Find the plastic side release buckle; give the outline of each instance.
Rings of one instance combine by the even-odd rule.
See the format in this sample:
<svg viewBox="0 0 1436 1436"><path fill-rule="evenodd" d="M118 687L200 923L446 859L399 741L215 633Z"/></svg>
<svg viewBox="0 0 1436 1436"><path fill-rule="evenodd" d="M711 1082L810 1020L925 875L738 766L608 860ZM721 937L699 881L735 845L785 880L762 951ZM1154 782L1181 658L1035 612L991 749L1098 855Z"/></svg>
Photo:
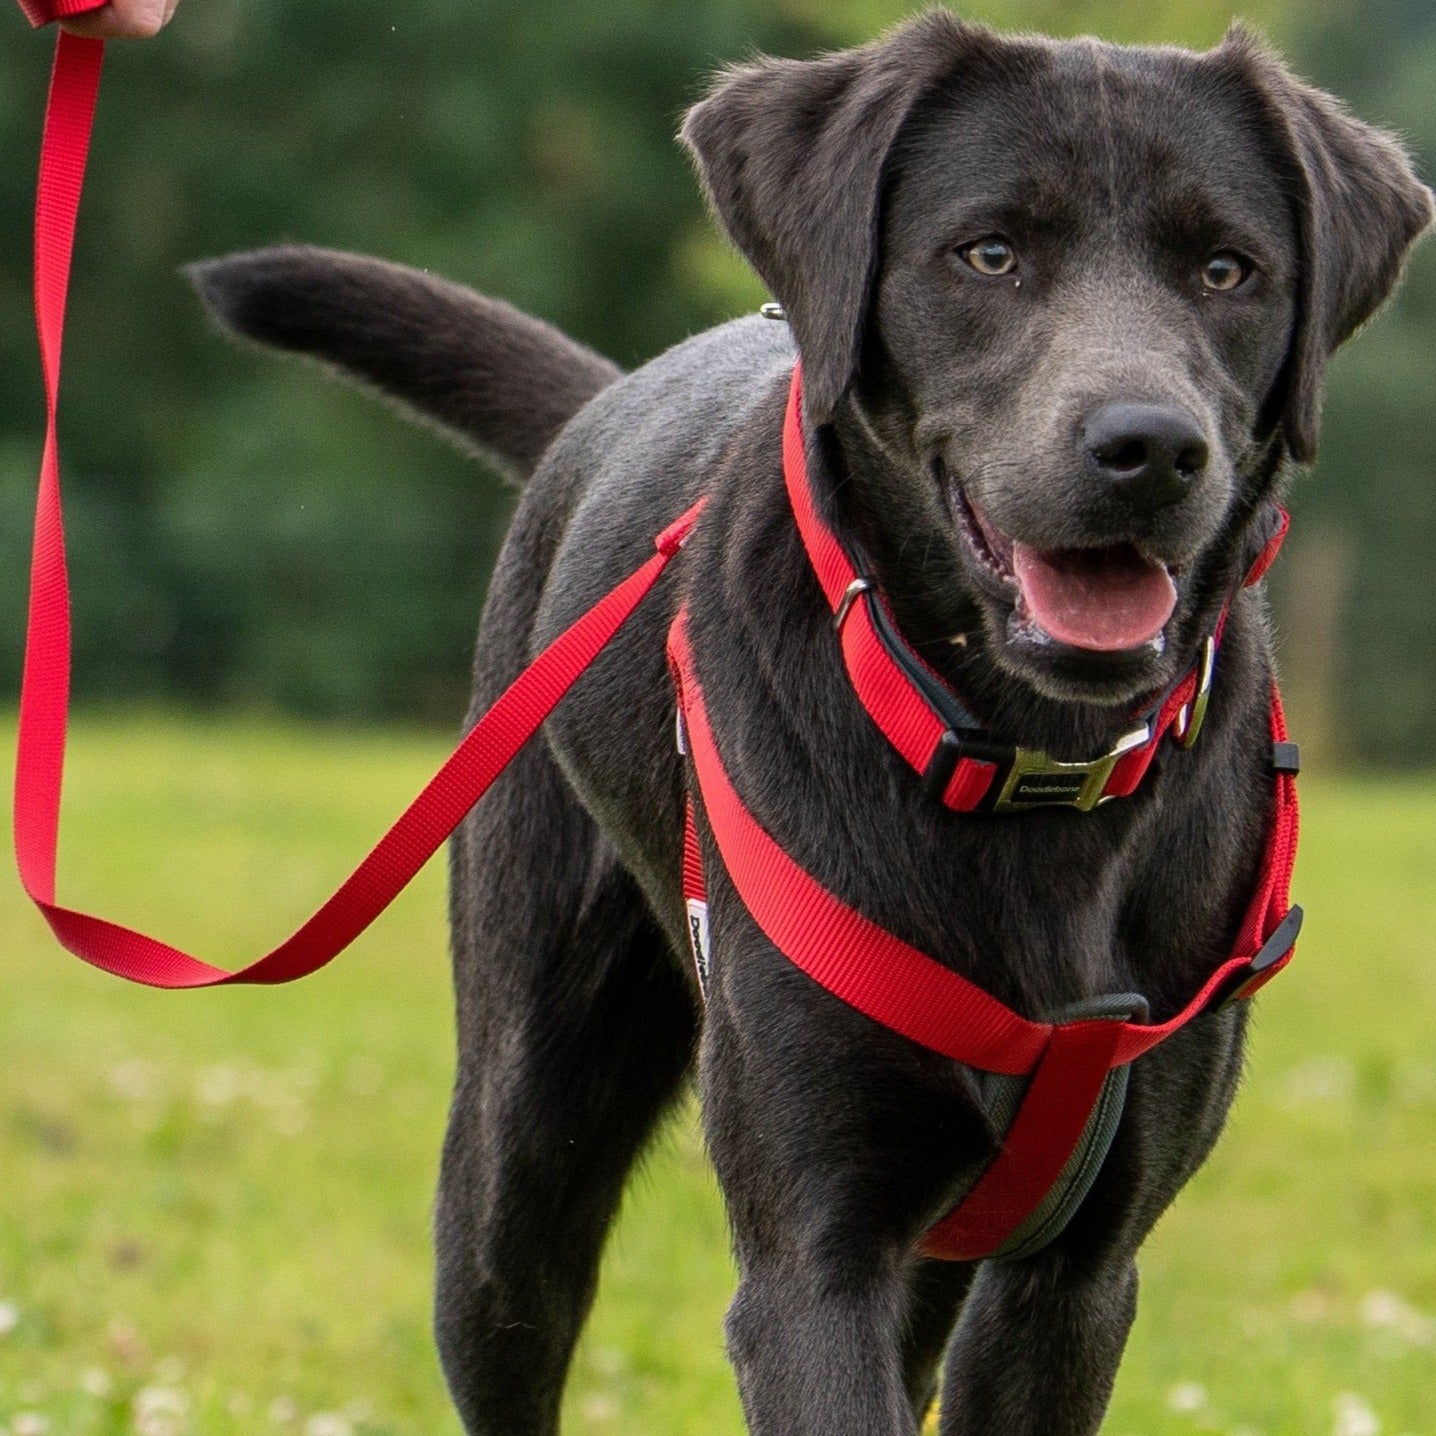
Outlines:
<svg viewBox="0 0 1436 1436"><path fill-rule="evenodd" d="M1303 908L1294 904L1283 919L1250 961L1245 971L1236 974L1227 990L1210 1005L1209 1011L1223 1011L1234 1002L1252 996L1270 977L1275 975L1274 969L1287 957L1297 940L1304 917Z"/></svg>

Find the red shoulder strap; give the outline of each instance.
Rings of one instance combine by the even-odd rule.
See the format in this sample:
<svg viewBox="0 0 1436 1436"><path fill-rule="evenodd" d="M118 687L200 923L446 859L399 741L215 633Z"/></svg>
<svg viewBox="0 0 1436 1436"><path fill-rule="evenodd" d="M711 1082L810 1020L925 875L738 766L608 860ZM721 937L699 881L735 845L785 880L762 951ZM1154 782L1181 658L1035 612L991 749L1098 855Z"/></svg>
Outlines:
<svg viewBox="0 0 1436 1436"><path fill-rule="evenodd" d="M26 650L18 732L14 817L16 853L22 884L64 946L91 964L137 983L169 988L292 981L324 966L366 928L416 874L638 606L684 541L702 506L701 501L656 539L656 552L545 649L490 709L337 892L285 942L238 972L224 971L148 935L61 905L56 901L56 860L69 693L70 621L57 440L57 406L65 306L73 241L103 52L101 43L61 34L44 131L36 221L35 298L47 408L47 425L36 513Z"/></svg>
<svg viewBox="0 0 1436 1436"><path fill-rule="evenodd" d="M735 788L719 753L688 639L685 613L679 612L669 635L669 649L699 798L719 855L744 905L774 946L823 987L881 1024L938 1053L987 1071L1018 1076L1034 1070L1058 1028L1024 1018L981 988L857 912L805 871L760 824ZM1219 966L1182 1010L1161 1024L1099 1021L1104 1040L1116 1030L1110 1065L1127 1064L1152 1049L1198 1015L1233 997L1248 997L1290 961L1290 946L1267 962L1263 949L1292 911L1288 896L1297 843L1296 784L1289 773L1279 773L1261 870L1230 959ZM1274 741L1287 739L1279 699L1273 689L1270 727ZM1095 1020L1067 1024L1068 1028L1092 1026Z"/></svg>

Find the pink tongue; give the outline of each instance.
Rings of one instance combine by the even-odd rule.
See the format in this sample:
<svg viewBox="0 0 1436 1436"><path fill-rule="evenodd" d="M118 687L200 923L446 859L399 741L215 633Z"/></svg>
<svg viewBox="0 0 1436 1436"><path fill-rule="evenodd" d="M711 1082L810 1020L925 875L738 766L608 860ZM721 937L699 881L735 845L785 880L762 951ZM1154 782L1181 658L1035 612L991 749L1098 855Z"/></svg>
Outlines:
<svg viewBox="0 0 1436 1436"><path fill-rule="evenodd" d="M1152 641L1161 631L1175 608L1177 593L1169 573L1160 565L1144 559L1130 545L1098 551L1039 551L1015 541L1012 554L1013 566L1029 615L1053 640L1079 648L1105 652L1133 649Z"/></svg>

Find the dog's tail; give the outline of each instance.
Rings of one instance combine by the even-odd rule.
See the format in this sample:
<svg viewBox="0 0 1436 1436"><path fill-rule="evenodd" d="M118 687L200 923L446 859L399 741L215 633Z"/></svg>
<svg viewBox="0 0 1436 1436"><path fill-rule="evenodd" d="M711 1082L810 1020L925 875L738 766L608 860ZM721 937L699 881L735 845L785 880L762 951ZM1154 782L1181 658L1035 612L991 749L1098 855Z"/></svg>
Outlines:
<svg viewBox="0 0 1436 1436"><path fill-rule="evenodd" d="M310 356L396 402L521 483L526 480L559 430L590 399L622 373L607 359L505 303L419 271L367 257L306 246L282 246L201 262L187 271L210 311L232 332L268 345Z"/></svg>

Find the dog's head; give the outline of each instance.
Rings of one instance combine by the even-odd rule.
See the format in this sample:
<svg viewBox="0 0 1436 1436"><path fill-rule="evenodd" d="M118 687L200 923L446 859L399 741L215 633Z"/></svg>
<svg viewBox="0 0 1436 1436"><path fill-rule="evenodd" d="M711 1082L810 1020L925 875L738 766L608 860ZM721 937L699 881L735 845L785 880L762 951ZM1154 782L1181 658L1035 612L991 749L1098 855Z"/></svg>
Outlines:
<svg viewBox="0 0 1436 1436"><path fill-rule="evenodd" d="M1411 244L1432 220L1432 197L1395 141L1298 79L1239 28L1208 54L1000 36L934 11L877 43L808 62L764 60L726 74L683 126L720 221L785 307L803 359L808 424L832 425L850 456L851 504L888 554L920 554L929 612L980 620L985 645L1001 668L1047 696L1119 704L1179 673L1254 542L1250 530L1287 457L1313 459L1326 361L1388 295Z"/></svg>

